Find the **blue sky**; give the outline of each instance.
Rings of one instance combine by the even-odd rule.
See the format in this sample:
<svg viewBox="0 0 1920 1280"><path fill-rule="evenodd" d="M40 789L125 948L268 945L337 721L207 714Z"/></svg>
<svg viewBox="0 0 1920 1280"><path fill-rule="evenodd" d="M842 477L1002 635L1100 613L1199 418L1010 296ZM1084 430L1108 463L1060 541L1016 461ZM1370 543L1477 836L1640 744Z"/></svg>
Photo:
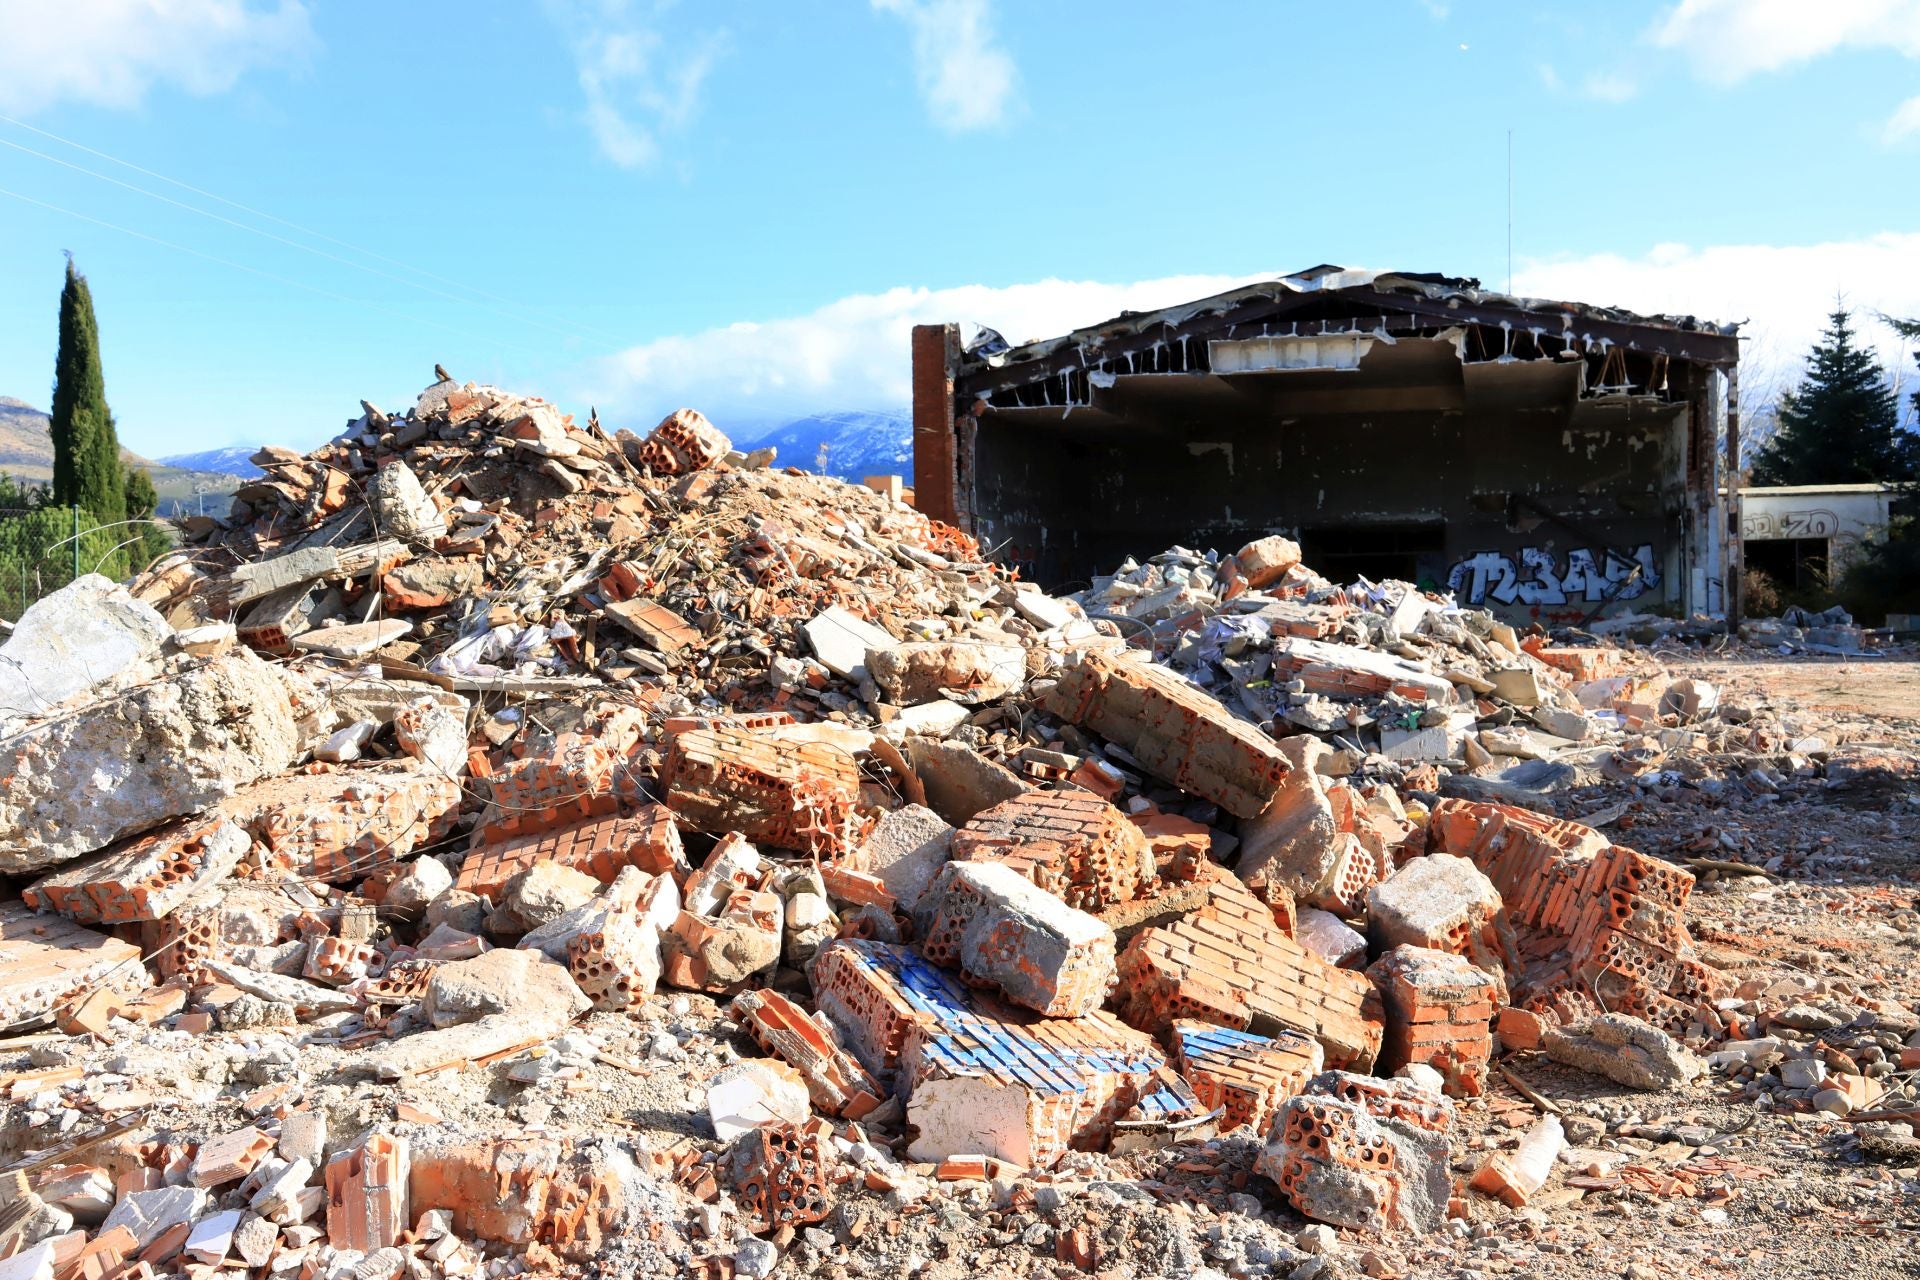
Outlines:
<svg viewBox="0 0 1920 1280"><path fill-rule="evenodd" d="M13 0L0 6L0 215L0 392L46 404L64 248L94 284L111 399L125 442L150 456L266 439L308 445L338 430L364 395L397 410L424 385L435 362L640 429L683 402L737 425L814 411L905 403L907 326L923 319L974 320L1024 339L1319 262L1507 278L1507 131L1514 133L1514 282L1523 291L1750 322L1752 386L1772 387L1839 292L1857 307L1920 315L1920 0L1707 0L1612 6L997 3L993 0L843 0L802 5L544 0L474 4L271 0Z"/></svg>

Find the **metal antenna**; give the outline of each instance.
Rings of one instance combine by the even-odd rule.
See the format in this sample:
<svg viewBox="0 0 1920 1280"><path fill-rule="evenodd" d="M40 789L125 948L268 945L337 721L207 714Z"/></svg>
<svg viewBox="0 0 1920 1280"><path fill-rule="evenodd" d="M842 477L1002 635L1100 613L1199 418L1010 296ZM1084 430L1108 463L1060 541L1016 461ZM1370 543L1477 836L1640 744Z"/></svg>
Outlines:
<svg viewBox="0 0 1920 1280"><path fill-rule="evenodd" d="M1514 207L1513 184L1513 132L1511 128L1507 131L1507 292L1510 296L1513 291L1513 211Z"/></svg>

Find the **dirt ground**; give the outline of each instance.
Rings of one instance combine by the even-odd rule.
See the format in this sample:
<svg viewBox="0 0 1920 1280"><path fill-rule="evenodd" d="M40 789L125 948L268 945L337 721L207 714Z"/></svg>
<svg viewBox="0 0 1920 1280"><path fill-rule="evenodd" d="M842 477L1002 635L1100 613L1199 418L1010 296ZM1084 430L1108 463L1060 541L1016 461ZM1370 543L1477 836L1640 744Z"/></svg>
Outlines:
<svg viewBox="0 0 1920 1280"><path fill-rule="evenodd" d="M1725 962L1805 974L1809 1001L1855 1006L1871 1001L1920 1002L1920 709L1920 659L1797 659L1667 651L1657 657L1675 675L1694 675L1719 684L1729 705L1776 708L1786 729L1805 738L1774 755L1727 760L1719 791L1655 782L1608 829L1618 841L1678 861L1701 857L1776 867L1773 878L1703 872L1688 913L1695 937ZM1405 1256L1408 1275L1529 1273L1546 1275L1875 1277L1920 1275L1920 1160L1909 1153L1886 1160L1865 1149L1852 1123L1712 1074L1684 1093L1638 1094L1543 1061L1509 1060L1517 1075L1572 1114L1607 1123L1608 1137L1585 1145L1671 1179L1657 1190L1587 1189L1564 1182L1578 1171L1566 1165L1536 1205L1509 1216L1477 1198L1487 1236L1450 1251ZM1468 1127L1496 1141L1505 1124L1531 1121L1532 1110L1512 1112L1504 1083L1492 1103L1467 1107ZM1836 779L1817 777L1809 761L1850 755L1874 764ZM1886 1107L1916 1108L1913 1071L1894 1076ZM1618 787L1576 801L1569 816L1620 800ZM1757 767L1780 781L1747 786L1741 775Z"/></svg>

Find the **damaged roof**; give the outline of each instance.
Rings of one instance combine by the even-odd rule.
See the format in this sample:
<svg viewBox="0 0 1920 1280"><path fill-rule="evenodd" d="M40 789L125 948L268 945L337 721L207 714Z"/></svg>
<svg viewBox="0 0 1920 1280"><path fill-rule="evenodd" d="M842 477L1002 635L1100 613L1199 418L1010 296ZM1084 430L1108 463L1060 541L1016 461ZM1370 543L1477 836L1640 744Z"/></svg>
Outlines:
<svg viewBox="0 0 1920 1280"><path fill-rule="evenodd" d="M987 328L965 350L961 369L976 372L1042 361L1074 348L1099 348L1158 330L1212 331L1249 321L1279 318L1320 296L1336 295L1362 312L1427 316L1438 322L1495 324L1581 344L1618 345L1717 365L1738 361L1738 323L1721 324L1691 316L1643 315L1622 308L1510 295L1483 288L1479 280L1431 273L1362 270L1323 264L1276 279L1258 282L1204 298L1146 312L1127 311L1109 320L1056 337L1012 346Z"/></svg>

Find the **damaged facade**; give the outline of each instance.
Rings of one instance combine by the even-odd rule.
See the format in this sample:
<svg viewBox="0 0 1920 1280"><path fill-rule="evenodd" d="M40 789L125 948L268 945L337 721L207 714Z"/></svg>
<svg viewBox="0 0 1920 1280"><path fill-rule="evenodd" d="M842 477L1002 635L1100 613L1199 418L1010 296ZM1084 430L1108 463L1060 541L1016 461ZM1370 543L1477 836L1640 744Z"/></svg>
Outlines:
<svg viewBox="0 0 1920 1280"><path fill-rule="evenodd" d="M1336 580L1402 578L1509 616L1570 623L1611 609L1738 615L1724 584L1737 582L1738 540L1718 492L1739 444L1736 326L1501 295L1461 278L1322 268L1009 349L993 335L962 350L957 325L920 325L913 334L915 490L921 510L958 525L1045 585L1087 581L1142 547L1236 545L1273 533L1299 541L1309 562Z"/></svg>

